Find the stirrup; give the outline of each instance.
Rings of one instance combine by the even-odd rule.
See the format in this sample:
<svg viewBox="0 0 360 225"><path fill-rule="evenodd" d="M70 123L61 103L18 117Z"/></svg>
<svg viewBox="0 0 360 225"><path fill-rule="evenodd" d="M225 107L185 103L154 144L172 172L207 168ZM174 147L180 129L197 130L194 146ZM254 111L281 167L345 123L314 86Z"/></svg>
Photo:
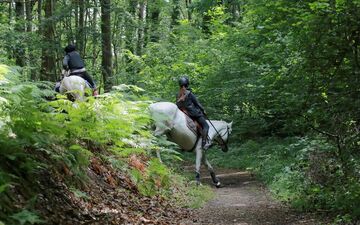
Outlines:
<svg viewBox="0 0 360 225"><path fill-rule="evenodd" d="M209 149L211 147L211 143L210 142L206 142L203 146L202 144L202 149L205 151Z"/></svg>

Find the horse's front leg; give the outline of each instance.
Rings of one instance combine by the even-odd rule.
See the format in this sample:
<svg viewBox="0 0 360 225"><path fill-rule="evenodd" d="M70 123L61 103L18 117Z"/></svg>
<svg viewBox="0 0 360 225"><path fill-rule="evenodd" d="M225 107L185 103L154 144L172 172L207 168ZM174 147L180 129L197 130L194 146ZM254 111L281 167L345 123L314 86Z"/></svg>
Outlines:
<svg viewBox="0 0 360 225"><path fill-rule="evenodd" d="M200 173L202 158L202 150L201 145L197 145L196 150L196 157L195 174L195 179L197 184L199 185L200 183Z"/></svg>
<svg viewBox="0 0 360 225"><path fill-rule="evenodd" d="M213 168L207 158L205 152L203 158L204 163L206 166L211 176L212 180L214 184L217 188L221 187L221 184L219 180L216 176Z"/></svg>

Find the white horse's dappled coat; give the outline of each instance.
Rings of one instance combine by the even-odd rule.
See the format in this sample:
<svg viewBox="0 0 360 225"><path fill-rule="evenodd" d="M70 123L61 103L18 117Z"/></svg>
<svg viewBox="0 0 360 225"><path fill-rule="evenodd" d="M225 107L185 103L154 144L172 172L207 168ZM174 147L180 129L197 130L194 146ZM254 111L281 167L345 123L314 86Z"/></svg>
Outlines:
<svg viewBox="0 0 360 225"><path fill-rule="evenodd" d="M166 102L160 102L158 103L151 104L149 108L156 127L154 134L157 136L159 135L166 134L169 140L179 145L183 150L188 151L195 149L196 153L196 173L200 174L201 161L203 161L207 167L212 176L215 183L219 183L216 180L213 169L209 162L206 158L205 152L202 151L201 144L201 137L197 142L197 136L187 127L186 122L186 116L174 103ZM210 121L215 126L216 130L214 128L211 124L207 121L209 125L209 132L208 134L210 141L216 140L220 140L219 134L224 141L226 141L231 132L232 123L228 123L224 121Z"/></svg>
<svg viewBox="0 0 360 225"><path fill-rule="evenodd" d="M63 78L60 85L60 89L59 89L61 94L68 93L73 96L74 100L78 100L83 101L85 97L85 90L89 87L86 81L82 77L73 75L74 76L67 76Z"/></svg>

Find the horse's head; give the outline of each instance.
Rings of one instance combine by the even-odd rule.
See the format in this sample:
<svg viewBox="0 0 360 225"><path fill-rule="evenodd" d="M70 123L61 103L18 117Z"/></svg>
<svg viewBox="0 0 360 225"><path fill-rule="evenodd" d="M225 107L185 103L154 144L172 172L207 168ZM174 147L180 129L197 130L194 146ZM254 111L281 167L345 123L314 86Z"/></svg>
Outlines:
<svg viewBox="0 0 360 225"><path fill-rule="evenodd" d="M222 150L222 151L227 152L228 150L228 140L230 135L232 131L232 126L233 122L228 123L224 121L221 121L221 123L219 123L218 131L219 133L214 139L220 146Z"/></svg>

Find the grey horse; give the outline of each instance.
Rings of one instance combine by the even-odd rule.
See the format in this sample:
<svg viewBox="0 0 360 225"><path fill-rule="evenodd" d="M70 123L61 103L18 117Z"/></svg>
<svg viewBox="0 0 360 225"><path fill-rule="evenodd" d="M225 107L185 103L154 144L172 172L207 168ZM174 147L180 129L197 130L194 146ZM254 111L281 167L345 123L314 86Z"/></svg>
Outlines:
<svg viewBox="0 0 360 225"><path fill-rule="evenodd" d="M201 161L205 164L212 178L212 180L216 187L220 187L221 183L216 176L213 168L206 157L206 151L203 151L201 147L201 137L198 137L193 131L188 128L186 120L186 116L174 103L168 102L157 102L159 103L154 103L149 106L149 110L156 127L154 134L156 136L166 134L169 140L177 144L185 151L190 151L195 150L196 154L196 164L195 168L196 176L196 182L200 184L200 173ZM223 151L227 151L227 140L232 130L232 122L230 123L223 121L211 120L213 121L207 121L210 127L208 135L211 143L217 142L221 146Z"/></svg>

